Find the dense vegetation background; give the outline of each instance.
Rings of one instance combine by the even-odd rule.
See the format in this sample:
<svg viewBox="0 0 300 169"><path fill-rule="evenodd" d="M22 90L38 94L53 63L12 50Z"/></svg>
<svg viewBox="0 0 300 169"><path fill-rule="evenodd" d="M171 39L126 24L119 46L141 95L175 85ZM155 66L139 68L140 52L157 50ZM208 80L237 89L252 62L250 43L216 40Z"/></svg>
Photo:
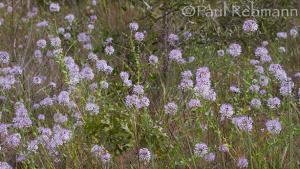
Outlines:
<svg viewBox="0 0 300 169"><path fill-rule="evenodd" d="M196 16L189 17L182 15L182 8L189 5L220 7L224 1L217 0L213 1L121 0L76 1L66 0L55 1L37 0L4 0L0 13L0 51L9 53L9 62L5 62L6 53L1 53L0 90L1 118L0 133L1 139L0 168L8 164L14 168L222 168L300 168L300 146L299 79L300 63L299 37L290 31L299 29L299 17L234 17L230 16L215 18ZM299 1L259 0L254 3L257 8L284 9L300 9ZM246 33L242 25L251 18L258 24L258 30ZM204 84L215 92L204 96L200 94L196 87ZM235 58L230 51L231 45L235 43L241 45L241 53ZM226 3L242 6L248 6L251 1L235 1L231 0ZM258 47L264 47L269 57L260 56L263 51L256 52ZM221 120L224 105L229 106L225 120ZM54 3L59 3L59 11L51 11L50 6ZM272 98L279 98L279 105L272 106ZM283 84L288 84L286 95L281 91ZM38 43L41 39L46 41L45 47L40 47ZM75 16L71 24L66 17L70 14ZM130 23L138 23L138 30L133 29ZM158 61L149 60L151 55L157 56ZM275 122L268 129L267 121ZM287 37L281 36L277 32L285 32ZM173 55L180 56L179 60L172 59ZM262 105L258 106L254 99L258 99ZM128 73L129 78L124 78L124 72ZM215 94L217 99L208 99ZM234 121L235 117L242 122ZM280 64L282 69L274 65ZM139 108L135 98L139 101Z"/></svg>

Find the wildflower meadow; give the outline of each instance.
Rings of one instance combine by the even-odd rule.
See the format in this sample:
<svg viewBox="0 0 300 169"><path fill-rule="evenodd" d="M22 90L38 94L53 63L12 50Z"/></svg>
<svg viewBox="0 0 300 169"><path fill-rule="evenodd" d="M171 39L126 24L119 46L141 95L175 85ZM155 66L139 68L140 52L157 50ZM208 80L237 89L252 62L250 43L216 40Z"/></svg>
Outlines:
<svg viewBox="0 0 300 169"><path fill-rule="evenodd" d="M243 0L228 0L226 5L239 6L244 12L232 11L223 12L223 16L216 16L208 10L222 8L224 4L221 0L202 1L190 0L171 1L159 0L0 0L0 169L176 169L300 169L300 38L299 34L300 16L289 15L283 10L300 13L300 3L296 0L276 1L261 0L253 1L251 5L264 10L273 9L269 17L245 12L250 2Z"/></svg>

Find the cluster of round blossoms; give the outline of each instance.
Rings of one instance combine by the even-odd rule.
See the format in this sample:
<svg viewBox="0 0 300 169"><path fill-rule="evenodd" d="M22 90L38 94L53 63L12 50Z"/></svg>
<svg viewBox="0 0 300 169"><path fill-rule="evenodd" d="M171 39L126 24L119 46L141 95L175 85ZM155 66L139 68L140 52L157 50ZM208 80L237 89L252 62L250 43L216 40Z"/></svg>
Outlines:
<svg viewBox="0 0 300 169"><path fill-rule="evenodd" d="M197 157L201 157L205 159L206 161L210 162L214 161L216 157L215 153L211 152L209 152L208 146L204 143L199 143L195 145L194 149L194 153Z"/></svg>
<svg viewBox="0 0 300 169"><path fill-rule="evenodd" d="M91 149L91 153L96 157L100 159L104 164L108 164L106 163L110 162L111 158L111 156L105 148L101 146L95 144Z"/></svg>
<svg viewBox="0 0 300 169"><path fill-rule="evenodd" d="M133 88L133 94L129 95L126 96L125 101L127 106L130 107L134 107L138 109L145 108L147 108L150 104L150 100L144 94L144 87L141 85L134 85Z"/></svg>
<svg viewBox="0 0 300 169"><path fill-rule="evenodd" d="M12 97L17 98L29 95L29 99L24 100L11 101L9 97L1 96L0 102L6 102L0 116L6 116L6 104L11 104L12 110L7 118L3 118L0 124L0 133L1 147L16 154L16 163L26 160L30 155L39 151L40 147L56 162L60 162L65 155L59 151L73 138L75 128L84 124L86 116L97 119L101 115L100 111L105 105L98 106L98 100L91 96L86 101L82 92L88 91L86 95L98 95L102 94L98 87L98 83L104 89L108 89L110 84L126 90L125 105L130 108L134 108L135 111L147 110L150 104L150 99L146 96L144 86L148 86L147 82L141 81L135 82L135 75L124 71L120 72L118 83L108 83L110 79L109 76L114 76L119 69L115 70L108 64L114 62L103 58L113 58L113 54L119 54L118 48L114 48L113 38L108 37L99 51L104 53L104 56L100 55L97 45L93 45L97 16L94 9L97 4L97 0L93 0L87 8L89 15L85 22L84 31L76 31L77 18L71 12L63 17L63 23L51 34L34 40L32 55L35 63L47 63L52 69L47 70L52 73L54 67L60 69L63 77L59 79L57 75L47 77L41 72L37 72L33 75L24 73L28 68L26 64L22 67L17 65L12 65L16 59L12 52L0 51L0 80L0 86L3 93L14 92L13 88L22 95ZM220 105L218 115L214 114L212 106L220 104L215 89L220 84L211 82L211 73L208 67L199 67L194 75L191 70L186 69L181 72L179 85L177 83L181 100L189 100L183 104L188 108L184 110L182 104L171 101L160 108L169 116L175 116L179 109L185 111L200 112L204 108L210 107L211 114L205 113L206 116L214 115L222 121L220 125L227 125L226 121L231 120L232 124L227 126L235 126L239 133L254 134L257 127L254 122L254 116L245 115L242 108L228 102ZM273 63L273 60L268 49L268 42L264 41L260 46L255 49L254 53L257 58L249 61L254 68L254 78L246 92L252 97L245 103L250 105L248 111L258 111L265 106L270 112L279 111L284 102L279 100L288 96L293 96L293 90L296 85L280 64ZM168 61L180 63L193 63L196 55L185 59L183 51L185 49L180 42L179 34L171 33L164 38L170 44L170 50L167 54ZM216 153L204 143L199 143L194 146L193 152L196 157L200 157L209 162L215 161ZM138 22L130 22L129 27L133 45L143 46L147 33L141 30ZM103 146L93 145L89 152L107 166L112 159L112 155ZM282 133L282 125L279 118L271 117L263 121L268 134L273 136ZM224 59L225 53L237 59L243 54L242 46L238 43L231 43L226 50L217 50L218 59ZM259 26L255 19L248 19L243 24L242 30L249 35L258 31ZM33 25L40 36L44 32L51 31L52 22L45 20L40 20ZM138 160L146 165L153 159L153 155L148 148L141 148L138 152ZM299 36L296 26L288 32L277 32L277 39L283 40L289 37L295 38ZM279 90L280 96L273 96L274 93L269 93L272 78L267 75L270 74L279 81ZM159 68L159 58L150 51L147 55L146 61L151 67ZM245 95L243 87L239 83L239 86L230 86L230 94L239 97ZM249 161L243 156L239 156L236 162L237 168L247 168ZM71 42L78 45L78 53L82 54L87 60L79 60L76 52L71 49L65 50ZM59 3L50 2L49 7L50 12L58 17L57 13L61 11ZM38 15L37 8L32 8L22 20L26 21ZM223 153L229 153L229 144L220 144L219 151ZM13 169L11 165L5 162L0 162L0 169ZM35 93L31 91L19 92L25 87L39 88ZM285 46L279 46L279 53L283 55L289 52ZM185 31L182 39L187 40L192 37L192 32ZM211 126L204 124L200 124L201 128L204 134ZM7 5L7 13L14 12L14 7ZM30 76L29 86L26 79L24 83L20 79ZM5 7L4 3L0 3L0 9ZM32 96L45 94L42 98ZM0 27L5 21L0 18ZM72 57L68 55L69 50L72 51ZM86 85L91 90L84 90ZM131 65L127 69L132 72ZM25 46L19 45L20 50ZM25 39L30 40L27 34ZM47 121L50 115L51 122ZM300 88L298 93L300 101ZM0 157L5 158L6 153ZM300 77L300 72L295 77ZM185 68L182 64L179 68ZM38 102L33 99L39 98ZM206 107L207 103L212 105ZM59 80L56 85L55 80ZM54 112L44 112L49 110ZM71 123L71 127L67 127ZM23 147L22 151L18 152Z"/></svg>
<svg viewBox="0 0 300 169"><path fill-rule="evenodd" d="M252 32L256 32L258 29L258 25L255 20L249 19L245 21L243 25L243 28L244 32L248 32L246 33Z"/></svg>
<svg viewBox="0 0 300 169"><path fill-rule="evenodd" d="M140 151L139 152L138 156L140 161L144 162L144 164L148 164L150 162L151 158L151 152L146 148L142 148L138 150Z"/></svg>

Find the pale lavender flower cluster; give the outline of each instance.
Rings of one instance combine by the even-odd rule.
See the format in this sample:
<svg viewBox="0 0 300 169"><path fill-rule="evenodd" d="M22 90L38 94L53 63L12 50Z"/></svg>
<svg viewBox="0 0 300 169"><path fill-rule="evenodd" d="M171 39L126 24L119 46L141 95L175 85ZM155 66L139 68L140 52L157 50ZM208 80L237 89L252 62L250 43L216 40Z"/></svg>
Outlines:
<svg viewBox="0 0 300 169"><path fill-rule="evenodd" d="M86 44L84 43L89 43L90 41L90 37L87 33L83 32L79 33L77 36L77 40L81 43Z"/></svg>
<svg viewBox="0 0 300 169"><path fill-rule="evenodd" d="M251 59L249 63L252 65L258 65L260 62L258 60L252 59Z"/></svg>
<svg viewBox="0 0 300 169"><path fill-rule="evenodd" d="M68 121L68 116L66 115L60 114L62 113L55 113L53 116L53 118L54 122L58 124L62 124Z"/></svg>
<svg viewBox="0 0 300 169"><path fill-rule="evenodd" d="M211 162L215 160L215 153L211 152L209 152L208 147L205 143L197 143L194 148L194 152L195 156L200 157L209 162Z"/></svg>
<svg viewBox="0 0 300 169"><path fill-rule="evenodd" d="M255 93L259 92L260 88L260 86L256 84L251 84L253 85L249 86L249 90L253 93Z"/></svg>
<svg viewBox="0 0 300 169"><path fill-rule="evenodd" d="M179 39L178 35L171 33L170 35L169 33L168 39L167 39L170 44L175 45L179 40Z"/></svg>
<svg viewBox="0 0 300 169"><path fill-rule="evenodd" d="M47 97L43 99L39 102L40 107L41 106L49 106L53 105L56 100L55 98Z"/></svg>
<svg viewBox="0 0 300 169"><path fill-rule="evenodd" d="M92 60L96 61L98 58L98 57L95 53L91 52L88 54L88 59L91 60Z"/></svg>
<svg viewBox="0 0 300 169"><path fill-rule="evenodd" d="M230 91L234 93L240 93L240 88L239 88L236 86L230 86Z"/></svg>
<svg viewBox="0 0 300 169"><path fill-rule="evenodd" d="M90 18L91 21L96 21L97 20L97 16L95 15L91 15Z"/></svg>
<svg viewBox="0 0 300 169"><path fill-rule="evenodd" d="M105 40L106 44L112 44L113 38L111 37L109 37Z"/></svg>
<svg viewBox="0 0 300 169"><path fill-rule="evenodd" d="M87 104L86 102L85 110L89 112L91 115L95 115L99 114L99 111L100 109L98 105L94 103L90 102L88 102Z"/></svg>
<svg viewBox="0 0 300 169"><path fill-rule="evenodd" d="M87 25L89 32L92 32L95 28L94 24L89 24Z"/></svg>
<svg viewBox="0 0 300 169"><path fill-rule="evenodd" d="M255 50L255 56L259 57L261 62L263 63L267 63L272 61L272 59L270 55L269 56L269 52L267 48L262 46L263 47L257 47Z"/></svg>
<svg viewBox="0 0 300 169"><path fill-rule="evenodd" d="M53 128L53 134L54 132L53 138L54 142L58 145L62 145L66 143L70 140L72 136L72 132L70 130L63 128L59 125L55 125Z"/></svg>
<svg viewBox="0 0 300 169"><path fill-rule="evenodd" d="M98 84L95 82L94 82L89 85L89 89L94 92L98 89Z"/></svg>
<svg viewBox="0 0 300 169"><path fill-rule="evenodd" d="M38 49L34 51L34 56L37 58L42 58L43 54L42 54L41 50Z"/></svg>
<svg viewBox="0 0 300 169"><path fill-rule="evenodd" d="M9 63L10 57L8 52L4 51L0 51L0 63L5 64Z"/></svg>
<svg viewBox="0 0 300 169"><path fill-rule="evenodd" d="M101 71L107 74L111 74L113 70L113 68L107 64L106 60L97 60L96 62L96 66L97 70Z"/></svg>
<svg viewBox="0 0 300 169"><path fill-rule="evenodd" d="M280 99L277 97L273 97L275 98L269 98L267 101L267 103L268 107L272 109L279 108L281 103Z"/></svg>
<svg viewBox="0 0 300 169"><path fill-rule="evenodd" d="M70 56L64 58L64 63L69 73L68 74L70 79L70 83L71 85L75 85L79 83L80 79L80 73L79 66L75 63L74 59Z"/></svg>
<svg viewBox="0 0 300 169"><path fill-rule="evenodd" d="M201 103L199 99L191 99L188 103L188 107L192 109L192 108L196 108L201 107Z"/></svg>
<svg viewBox="0 0 300 169"><path fill-rule="evenodd" d="M0 136L3 137L7 136L8 134L8 127L12 126L10 124L0 123Z"/></svg>
<svg viewBox="0 0 300 169"><path fill-rule="evenodd" d="M80 72L80 78L82 79L93 80L94 78L94 74L92 68L91 68L87 65L86 64L84 68L82 68L82 70Z"/></svg>
<svg viewBox="0 0 300 169"><path fill-rule="evenodd" d="M23 71L21 67L19 66L11 66L13 67L8 67L0 68L0 73L6 74L7 76L7 74L12 75L21 75Z"/></svg>
<svg viewBox="0 0 300 169"><path fill-rule="evenodd" d="M259 80L259 84L264 87L267 86L268 86L269 82L269 78L267 76L261 75L260 74Z"/></svg>
<svg viewBox="0 0 300 169"><path fill-rule="evenodd" d="M265 73L264 68L264 67L259 65L255 65L255 70L253 71L257 74L261 75ZM260 63L260 62L259 61L259 63Z"/></svg>
<svg viewBox="0 0 300 169"><path fill-rule="evenodd" d="M72 24L75 19L75 16L73 14L69 14L65 16L64 19L67 20L68 23L71 24Z"/></svg>
<svg viewBox="0 0 300 169"><path fill-rule="evenodd" d="M39 28L43 28L48 26L48 22L44 20L44 21L39 22L35 25Z"/></svg>
<svg viewBox="0 0 300 169"><path fill-rule="evenodd" d="M287 38L287 33L285 32L278 32L277 35L278 38L285 39Z"/></svg>
<svg viewBox="0 0 300 169"><path fill-rule="evenodd" d="M37 17L38 11L39 11L37 7L33 7L30 11L28 11L26 16L28 17L26 18L22 18L23 21L27 22L28 21L27 18L30 19L35 17L36 15Z"/></svg>
<svg viewBox="0 0 300 169"><path fill-rule="evenodd" d="M87 44L83 44L83 48L87 50L91 50L89 51L93 50L93 47L91 43L85 43Z"/></svg>
<svg viewBox="0 0 300 169"><path fill-rule="evenodd" d="M47 43L45 39L41 39L37 41L36 44L38 48L42 48L42 49L46 47Z"/></svg>
<svg viewBox="0 0 300 169"><path fill-rule="evenodd" d="M272 134L279 134L281 132L282 128L280 121L278 119L274 119L272 120L268 120L265 124L268 131Z"/></svg>
<svg viewBox="0 0 300 169"><path fill-rule="evenodd" d="M269 70L276 78L277 79L281 82L280 89L280 93L282 96L286 96L291 94L294 87L294 82L288 77L286 72L285 71L282 67L281 65L277 64L270 64L269 69Z"/></svg>
<svg viewBox="0 0 300 169"><path fill-rule="evenodd" d="M70 40L71 38L71 34L68 32L63 35L66 40Z"/></svg>
<svg viewBox="0 0 300 169"><path fill-rule="evenodd" d="M176 103L174 102L170 102L165 105L164 106L164 111L167 115L171 115L172 116L176 114L177 112L177 108L178 110Z"/></svg>
<svg viewBox="0 0 300 169"><path fill-rule="evenodd" d="M126 72L121 72L120 74L120 78L121 78L125 86L129 87L132 86L132 82L133 81L129 80L129 74Z"/></svg>
<svg viewBox="0 0 300 169"><path fill-rule="evenodd" d="M244 157L240 157L237 162L237 167L240 168L248 168L248 160Z"/></svg>
<svg viewBox="0 0 300 169"><path fill-rule="evenodd" d="M258 29L258 25L255 20L249 19L245 21L243 25L243 28L244 32L248 33L251 32L256 32Z"/></svg>
<svg viewBox="0 0 300 169"><path fill-rule="evenodd" d="M141 85L134 85L133 88L133 93L137 95L143 95L144 93L144 87Z"/></svg>
<svg viewBox="0 0 300 169"><path fill-rule="evenodd" d="M224 153L230 152L229 151L229 149L228 144L221 144L219 147L219 151L220 151Z"/></svg>
<svg viewBox="0 0 300 169"><path fill-rule="evenodd" d="M257 109L261 107L261 103L260 99L255 98L253 99L252 99L250 103L251 107L256 108Z"/></svg>
<svg viewBox="0 0 300 169"><path fill-rule="evenodd" d="M182 78L180 83L178 87L180 89L184 91L189 90L187 89L192 89L193 87L193 80L191 79L193 75L191 71L189 70L181 72L181 78Z"/></svg>
<svg viewBox="0 0 300 169"><path fill-rule="evenodd" d="M178 63L184 63L185 61L182 57L182 51L178 49L174 49L170 51L169 56L170 61L176 61Z"/></svg>
<svg viewBox="0 0 300 169"><path fill-rule="evenodd" d="M110 84L106 81L101 81L100 84L101 89L108 89L109 85Z"/></svg>
<svg viewBox="0 0 300 169"><path fill-rule="evenodd" d="M69 92L65 91L61 91L57 97L57 100L59 104L63 104L66 105L70 103L70 101Z"/></svg>
<svg viewBox="0 0 300 169"><path fill-rule="evenodd" d="M143 41L145 37L145 36L143 32L136 32L134 35L135 40L139 42Z"/></svg>
<svg viewBox="0 0 300 169"><path fill-rule="evenodd" d="M191 57L187 57L189 58L187 59L189 63L190 63L194 62L196 58L194 57L196 56L189 56Z"/></svg>
<svg viewBox="0 0 300 169"><path fill-rule="evenodd" d="M39 120L45 120L45 118L46 118L44 114L39 114L38 117Z"/></svg>
<svg viewBox="0 0 300 169"><path fill-rule="evenodd" d="M59 4L57 3L50 3L50 4L49 8L51 12L59 12L60 8Z"/></svg>
<svg viewBox="0 0 300 169"><path fill-rule="evenodd" d="M97 145L95 144L91 149L91 153L93 153L93 155L97 157L101 157L102 153L103 155L105 151L105 148L102 146Z"/></svg>
<svg viewBox="0 0 300 169"><path fill-rule="evenodd" d="M17 81L13 75L8 75L4 76L0 76L0 86L3 88L1 89L8 90L12 88L12 87Z"/></svg>
<svg viewBox="0 0 300 169"><path fill-rule="evenodd" d="M272 57L269 55L264 55L260 57L260 61L263 63L268 63L272 61Z"/></svg>
<svg viewBox="0 0 300 169"><path fill-rule="evenodd" d="M144 87L140 85L134 85L133 90L133 94L131 95L126 96L125 101L127 106L129 107L133 107L133 106L138 109L145 108L149 106L150 104L150 99L149 101L148 97L144 96Z"/></svg>
<svg viewBox="0 0 300 169"><path fill-rule="evenodd" d="M197 95L201 96L202 97L207 100L211 101L215 101L216 99L216 92L211 88L210 73L209 69L206 67L201 67L197 69L196 76L196 83L194 89Z"/></svg>
<svg viewBox="0 0 300 169"><path fill-rule="evenodd" d="M289 35L293 38L295 38L299 36L299 32L298 32L297 28L292 28L289 33L291 34Z"/></svg>
<svg viewBox="0 0 300 169"><path fill-rule="evenodd" d="M3 169L13 169L12 165L11 167L7 162L0 162L0 168Z"/></svg>
<svg viewBox="0 0 300 169"><path fill-rule="evenodd" d="M139 155L138 153L139 160L145 163L146 164L150 162L151 158L151 152L146 148L142 148L140 149L139 150Z"/></svg>
<svg viewBox="0 0 300 169"><path fill-rule="evenodd" d="M251 132L253 128L253 121L251 117L245 116L238 116L240 117L236 117L232 118L232 122L238 129L242 131Z"/></svg>
<svg viewBox="0 0 300 169"><path fill-rule="evenodd" d="M218 56L223 57L225 55L225 51L223 50L218 50L217 53Z"/></svg>
<svg viewBox="0 0 300 169"><path fill-rule="evenodd" d="M193 75L191 71L189 70L181 72L181 77L184 79L188 79L192 78Z"/></svg>
<svg viewBox="0 0 300 169"><path fill-rule="evenodd" d="M96 157L101 159L99 160L103 161L101 162L105 164L109 162L110 162L111 158L111 156L106 149L102 146L96 145L96 144L91 148L91 153Z"/></svg>
<svg viewBox="0 0 300 169"><path fill-rule="evenodd" d="M65 30L65 28L61 27L58 28L58 33L60 34L64 34Z"/></svg>
<svg viewBox="0 0 300 169"><path fill-rule="evenodd" d="M204 143L197 143L194 148L194 154L198 157L204 157L208 152L208 146Z"/></svg>
<svg viewBox="0 0 300 169"><path fill-rule="evenodd" d="M233 106L232 108L231 104L230 104L224 103L226 104L222 104L220 108L219 112L221 115L221 121L222 121L226 118L231 118L234 113Z"/></svg>
<svg viewBox="0 0 300 169"><path fill-rule="evenodd" d="M230 55L233 57L237 57L241 55L242 51L242 49L240 45L236 43L231 43L233 44L230 44L227 50L227 51L229 54Z"/></svg>
<svg viewBox="0 0 300 169"><path fill-rule="evenodd" d="M136 22L131 22L129 25L130 30L133 31L137 31L139 27L138 23Z"/></svg>
<svg viewBox="0 0 300 169"><path fill-rule="evenodd" d="M185 40L189 40L192 36L192 33L187 31L183 33L184 38Z"/></svg>
<svg viewBox="0 0 300 169"><path fill-rule="evenodd" d="M57 148L70 141L72 137L72 132L69 130L65 128L63 128L59 125L55 124L57 125L54 125L52 131L50 128L46 128L40 127L38 128L40 135L37 137L38 143L44 145L46 149L47 149L50 156L54 156L58 155L58 153Z"/></svg>
<svg viewBox="0 0 300 169"><path fill-rule="evenodd" d="M105 47L105 53L110 56L114 53L115 50L113 46L109 45Z"/></svg>
<svg viewBox="0 0 300 169"><path fill-rule="evenodd" d="M294 87L294 82L288 78L288 80L286 81L282 81L280 85L280 90L279 88L280 93L282 96L286 96L291 95Z"/></svg>
<svg viewBox="0 0 300 169"><path fill-rule="evenodd" d="M13 133L15 134L8 135L5 140L5 144L9 147L11 147L15 148L20 145L21 141L21 135L18 133Z"/></svg>
<svg viewBox="0 0 300 169"><path fill-rule="evenodd" d="M30 127L32 126L32 122L28 114L28 111L25 106L23 102L17 102L15 106L15 117L13 119L13 126L16 128L23 128Z"/></svg>
<svg viewBox="0 0 300 169"><path fill-rule="evenodd" d="M73 118L74 117L76 122L75 122L74 126L82 126L83 125L82 116L80 112L76 112L73 114Z"/></svg>
<svg viewBox="0 0 300 169"><path fill-rule="evenodd" d="M158 57L154 55L150 55L148 60L151 65L156 65L158 62Z"/></svg>
<svg viewBox="0 0 300 169"><path fill-rule="evenodd" d="M36 152L38 149L39 141L37 140L32 140L28 142L27 146L27 150L31 152Z"/></svg>
<svg viewBox="0 0 300 169"><path fill-rule="evenodd" d="M268 41L264 41L260 44L264 47L265 47L269 45L269 42Z"/></svg>
<svg viewBox="0 0 300 169"><path fill-rule="evenodd" d="M101 156L101 160L103 164L104 163L105 164L110 162L111 158L111 157L110 153L106 152Z"/></svg>
<svg viewBox="0 0 300 169"><path fill-rule="evenodd" d="M92 0L91 3L94 7L95 6L97 5L97 0Z"/></svg>
<svg viewBox="0 0 300 169"><path fill-rule="evenodd" d="M215 153L211 152L210 152L204 156L204 160L205 160L209 162L210 162L214 161L216 157Z"/></svg>
<svg viewBox="0 0 300 169"><path fill-rule="evenodd" d="M134 94L132 95L130 95L126 96L125 101L127 106L130 107L135 106L135 108L140 109L144 107L146 108L147 107L150 105L150 100L145 96L138 96Z"/></svg>
<svg viewBox="0 0 300 169"><path fill-rule="evenodd" d="M46 79L46 76L42 76L40 75L38 76L34 76L32 79L32 83L38 85L42 84Z"/></svg>
<svg viewBox="0 0 300 169"><path fill-rule="evenodd" d="M61 47L61 39L58 37L54 37L50 38L50 43L52 47L57 48Z"/></svg>

